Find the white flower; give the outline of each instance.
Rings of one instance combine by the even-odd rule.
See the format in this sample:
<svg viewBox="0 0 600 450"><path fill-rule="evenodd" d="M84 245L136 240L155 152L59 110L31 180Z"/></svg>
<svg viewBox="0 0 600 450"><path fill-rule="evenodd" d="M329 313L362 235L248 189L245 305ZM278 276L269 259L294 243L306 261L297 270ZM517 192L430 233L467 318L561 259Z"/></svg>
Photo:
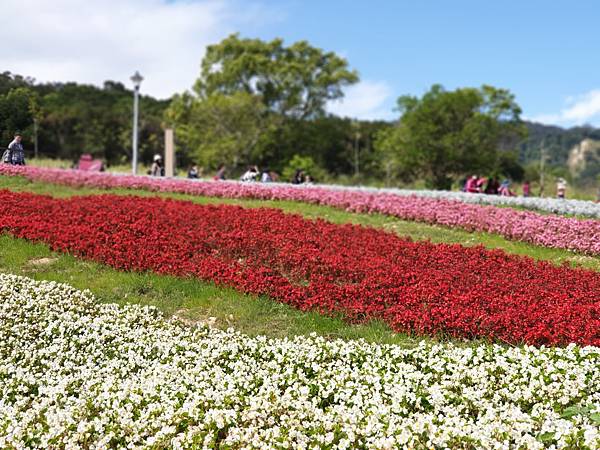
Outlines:
<svg viewBox="0 0 600 450"><path fill-rule="evenodd" d="M165 321L156 309L134 305L123 306L98 304L89 292L81 292L65 285L0 274L0 448L218 448L320 448L326 445L339 449L444 448L473 447L494 449L511 448L600 448L600 435L591 415L600 411L600 348L570 345L566 348L507 347L498 345L457 346L422 342L413 348L339 340L327 341L317 335L279 340L248 336L207 327L187 327L177 320Z"/></svg>

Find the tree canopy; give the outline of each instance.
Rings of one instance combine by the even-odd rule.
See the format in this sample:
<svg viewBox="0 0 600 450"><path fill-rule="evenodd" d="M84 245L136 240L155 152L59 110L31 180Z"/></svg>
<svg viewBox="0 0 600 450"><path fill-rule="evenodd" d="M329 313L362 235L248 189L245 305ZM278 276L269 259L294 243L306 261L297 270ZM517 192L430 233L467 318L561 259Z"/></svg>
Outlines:
<svg viewBox="0 0 600 450"><path fill-rule="evenodd" d="M127 162L131 155L132 115L132 103L133 93L121 83L107 80L102 87L72 83L48 83L36 84L33 79L5 72L0 75L0 130L4 144L15 131L24 134L26 149L30 148L33 140L33 121L35 117L38 122L40 155L75 160L83 153L90 153L105 160L110 164ZM142 161L150 161L154 153L162 152L162 115L169 101L160 101L148 96L140 96L140 155Z"/></svg>
<svg viewBox="0 0 600 450"><path fill-rule="evenodd" d="M194 87L195 92L203 98L217 93L227 95L242 92L258 96L269 110L284 116L305 119L323 114L326 102L343 96L342 88L358 81L357 73L349 69L347 61L334 53L314 47L304 40L285 47L281 38L266 42L259 39L241 39L238 34L233 34L217 44L209 46L201 65L201 75Z"/></svg>
<svg viewBox="0 0 600 450"><path fill-rule="evenodd" d="M235 33L217 44L209 46L201 65L201 74L191 91L175 97L165 115L166 121L176 129L177 141L195 161L210 167L223 163L236 167L252 164L262 164L281 171L297 153L309 157L322 167L325 163L326 153L333 154L333 160L346 146L346 139L339 139L339 130L334 135L337 141L333 143L326 133L336 128L322 126L333 122L326 119L325 108L327 101L343 97L343 87L359 81L356 72L349 69L346 60L331 52L326 52L302 41L286 46L280 38L268 42L257 39L242 39ZM338 123L345 123L339 118Z"/></svg>
<svg viewBox="0 0 600 450"><path fill-rule="evenodd" d="M2 141L6 143L12 138L14 133L18 132L27 135L31 133L31 128L34 117L38 115L39 107L39 99L35 92L27 87L15 87L7 91L6 95L0 95L0 128Z"/></svg>
<svg viewBox="0 0 600 450"><path fill-rule="evenodd" d="M201 165L214 168L220 164L231 166L248 165L262 159L263 148L259 145L260 141L269 131L271 125L265 107L257 96L243 92L237 92L230 95L213 94L201 100L186 94L175 97L166 113L167 120L176 125L178 143L187 149L188 157Z"/></svg>
<svg viewBox="0 0 600 450"><path fill-rule="evenodd" d="M408 179L422 177L431 188L449 188L453 177L462 177L472 172L491 171L498 168L499 162L498 152L500 147L510 147L512 141L514 146L522 136L523 130L520 120L521 111L512 94L508 90L485 86L478 88L463 88L448 92L440 85L434 85L427 93L420 98L408 96L398 98L398 109L401 115L396 127L385 130L378 134L376 148L383 155L394 160L394 165L403 177Z"/></svg>

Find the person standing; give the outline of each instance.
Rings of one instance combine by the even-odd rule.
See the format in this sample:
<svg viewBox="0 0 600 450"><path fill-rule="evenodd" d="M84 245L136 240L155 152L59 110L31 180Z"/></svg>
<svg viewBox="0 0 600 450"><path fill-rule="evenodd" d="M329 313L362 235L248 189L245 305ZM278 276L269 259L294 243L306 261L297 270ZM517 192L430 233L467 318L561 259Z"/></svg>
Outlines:
<svg viewBox="0 0 600 450"><path fill-rule="evenodd" d="M529 197L530 195L530 184L528 180L525 180L522 187L524 197Z"/></svg>
<svg viewBox="0 0 600 450"><path fill-rule="evenodd" d="M567 186L566 180L562 179L564 178L559 178L557 184L557 198L562 199L566 198L565 197L566 190Z"/></svg>
<svg viewBox="0 0 600 450"><path fill-rule="evenodd" d="M158 154L154 155L154 160L150 170L150 175L153 176L163 176L166 174L165 173L162 161L162 156Z"/></svg>
<svg viewBox="0 0 600 450"><path fill-rule="evenodd" d="M25 165L25 156L23 147L21 143L22 139L21 135L17 133L14 136L14 138L8 146L7 150L3 153L3 162L6 163L16 165Z"/></svg>

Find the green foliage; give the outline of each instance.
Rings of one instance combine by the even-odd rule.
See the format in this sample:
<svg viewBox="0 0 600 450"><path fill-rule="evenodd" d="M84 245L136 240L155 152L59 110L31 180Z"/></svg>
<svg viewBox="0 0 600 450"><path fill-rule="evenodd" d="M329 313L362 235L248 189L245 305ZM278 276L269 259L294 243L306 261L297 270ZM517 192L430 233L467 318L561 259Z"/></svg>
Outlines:
<svg viewBox="0 0 600 450"><path fill-rule="evenodd" d="M194 85L193 93L186 93L175 97L165 116L166 120L176 128L177 142L191 158L203 165L211 167L224 163L234 169L253 164L282 172L295 154L311 158L315 165L310 174L323 180L327 174L316 166L325 167L327 171L336 173L350 171L347 153L352 141L349 121L323 116L326 102L343 96L342 88L357 81L357 73L348 69L347 61L331 52L325 52L302 40L286 47L280 38L268 42L257 39L241 39L236 33L208 48L202 63L201 75Z"/></svg>
<svg viewBox="0 0 600 450"><path fill-rule="evenodd" d="M375 135L374 146L380 165L381 171L383 172L386 186L390 186L394 180L408 180L413 179L418 175L414 165L411 160L412 156L409 152L397 151L404 146L403 133L399 131L399 124L394 127L390 127L382 129Z"/></svg>
<svg viewBox="0 0 600 450"><path fill-rule="evenodd" d="M388 123L382 121L372 122L362 121L353 126L353 120L346 118L342 118L330 115L309 120L288 119L279 126L276 133L272 134L270 140L266 142L265 162L271 167L279 171L283 170L294 155L309 156L332 177L338 177L345 174L354 176L355 170L355 145L358 144L359 154L360 173L362 179L369 177L376 178L380 176L380 169L378 157L374 150L372 143L375 135L379 130L390 127ZM360 129L358 143L356 139L356 128Z"/></svg>
<svg viewBox="0 0 600 450"><path fill-rule="evenodd" d="M219 43L208 47L202 63L201 78L196 82L194 90L201 98L217 93L228 95L241 92L259 96L269 110L286 117L305 118L322 115L326 101L343 97L342 88L358 81L357 73L348 69L347 61L332 52L326 52L312 46L307 41L299 41L287 47L283 45L283 39L277 39L267 42L257 39L241 39L234 33Z"/></svg>
<svg viewBox="0 0 600 450"><path fill-rule="evenodd" d="M499 152L495 171L497 176L510 179L519 182L525 180L526 169L518 162L518 156L516 152Z"/></svg>
<svg viewBox="0 0 600 450"><path fill-rule="evenodd" d="M378 137L376 143L378 150L398 168L402 177L409 178L423 177L431 188L450 188L453 177L462 176L475 172L492 171L497 163L497 152L501 142L519 136L523 131L519 121L520 109L509 91L486 86L479 89L471 88L463 88L448 92L441 85L435 85L421 98L403 96L398 99L398 109L402 114L398 125L393 129L382 132Z"/></svg>
<svg viewBox="0 0 600 450"><path fill-rule="evenodd" d="M120 83L106 82L101 90L93 86L79 85L72 83L56 86L55 90L43 97L42 106L46 113L40 127L44 152L63 157L77 158L81 153L90 153L96 157L104 159L111 163L123 163L131 159L132 103L133 93ZM160 102L149 97L141 96L140 101L139 147L141 160L150 163L153 154L162 152L162 137L161 116L167 102Z"/></svg>
<svg viewBox="0 0 600 450"><path fill-rule="evenodd" d="M76 160L83 153L90 153L112 164L129 161L131 155L132 111L133 93L118 82L107 81L102 88L74 83L55 83L35 84L33 79L4 72L0 77L0 132L4 141L9 134L17 130L24 133L24 144L26 151L32 147L34 117L38 120L40 153L45 156L72 160ZM140 135L139 144L141 161L149 163L154 153L162 152L163 145L161 120L168 101L160 101L148 96L140 96Z"/></svg>
<svg viewBox="0 0 600 450"><path fill-rule="evenodd" d="M527 138L522 141L519 146L519 156L521 161L525 163L540 161L541 148L544 147L548 165L553 166L565 165L568 159L569 151L583 140L587 138L596 140L600 140L600 130L589 126L583 126L566 129L557 126L545 125L537 123L527 122L528 134Z"/></svg>
<svg viewBox="0 0 600 450"><path fill-rule="evenodd" d="M16 87L11 89L4 95L0 95L0 129L2 142L0 146L6 146L16 132L22 133L25 138L30 136L33 123L33 118L38 109L38 101L36 93L27 87Z"/></svg>
<svg viewBox="0 0 600 450"><path fill-rule="evenodd" d="M539 162L532 162L530 163L525 165L524 170L524 174L523 179L532 182L530 181L535 181L539 180L540 176L540 169Z"/></svg>
<svg viewBox="0 0 600 450"><path fill-rule="evenodd" d="M312 157L308 156L303 156L296 154L291 159L288 164L284 169L282 175L283 181L291 181L293 178L297 170L302 170L305 174L310 176L313 180L322 181L327 177L326 172L316 164Z"/></svg>
<svg viewBox="0 0 600 450"><path fill-rule="evenodd" d="M248 165L262 158L263 147L259 145L262 137L270 132L274 123L265 107L257 96L243 92L237 92L230 95L213 94L203 99L197 98L187 93L174 98L165 115L170 124L176 128L178 144L182 145L189 156L196 162L206 167L214 168L223 163L230 166Z"/></svg>
<svg viewBox="0 0 600 450"><path fill-rule="evenodd" d="M566 167L571 150L585 139L600 141L600 129L587 125L574 127L566 129L560 127L529 122L525 122L528 129L528 137L518 144L519 160L525 164L534 163L539 165L542 147L546 158L545 164L550 167ZM593 183L600 172L600 166L597 162L589 161L584 171L575 174L578 184Z"/></svg>

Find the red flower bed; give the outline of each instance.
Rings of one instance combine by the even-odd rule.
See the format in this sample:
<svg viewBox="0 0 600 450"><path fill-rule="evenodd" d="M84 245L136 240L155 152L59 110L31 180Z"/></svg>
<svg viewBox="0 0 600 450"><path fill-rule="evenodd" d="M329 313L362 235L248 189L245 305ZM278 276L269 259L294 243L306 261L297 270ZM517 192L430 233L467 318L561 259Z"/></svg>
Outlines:
<svg viewBox="0 0 600 450"><path fill-rule="evenodd" d="M202 206L180 201L108 195L57 199L38 195L0 191L0 228L16 236L49 244L53 249L74 254L126 270L151 271L182 276L194 276L255 294L263 294L301 309L342 312L351 320L382 318L396 330L432 334L441 333L466 337L484 336L514 342L537 344L564 344L568 342L600 345L600 272L570 269L486 249L408 241L383 231L352 225L338 225L322 221L311 221L273 209L245 209L234 206Z"/></svg>

